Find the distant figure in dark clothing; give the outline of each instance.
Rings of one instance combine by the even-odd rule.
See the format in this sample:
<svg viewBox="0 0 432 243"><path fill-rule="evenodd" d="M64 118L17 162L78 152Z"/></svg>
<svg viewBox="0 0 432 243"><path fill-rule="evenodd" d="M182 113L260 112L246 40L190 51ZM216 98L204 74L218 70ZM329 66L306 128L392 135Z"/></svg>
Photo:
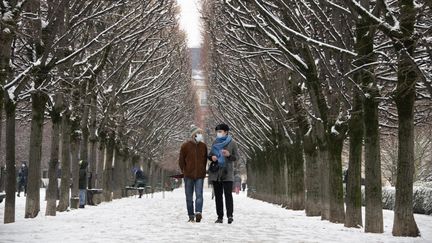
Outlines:
<svg viewBox="0 0 432 243"><path fill-rule="evenodd" d="M79 208L84 208L86 203L86 198L87 180L87 168L88 164L86 161L80 160L79 165L80 165L79 176Z"/></svg>
<svg viewBox="0 0 432 243"><path fill-rule="evenodd" d="M26 165L26 163L22 163L22 165L20 169L19 168L18 177L18 192L17 196L19 197L22 189L24 190L24 196L26 196L27 191L28 173L28 168Z"/></svg>
<svg viewBox="0 0 432 243"><path fill-rule="evenodd" d="M135 187L140 188L144 188L146 185L146 180L143 171L140 169L135 169ZM142 198L143 193L143 189L140 189L138 190L139 194L139 198Z"/></svg>
<svg viewBox="0 0 432 243"><path fill-rule="evenodd" d="M239 175L238 171L233 172L235 173L234 178L234 185L233 192L236 192L234 193L239 194L241 186L241 182L242 180L240 174Z"/></svg>

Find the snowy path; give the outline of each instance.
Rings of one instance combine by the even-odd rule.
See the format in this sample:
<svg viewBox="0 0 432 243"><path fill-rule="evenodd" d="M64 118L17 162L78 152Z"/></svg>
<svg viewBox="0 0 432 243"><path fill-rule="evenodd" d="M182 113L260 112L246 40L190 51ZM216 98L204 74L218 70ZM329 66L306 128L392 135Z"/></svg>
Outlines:
<svg viewBox="0 0 432 243"><path fill-rule="evenodd" d="M161 193L154 194L153 198L138 198L132 197L115 201L68 212L58 213L56 217L44 217L45 205L42 205L42 211L36 219L24 219L24 210L25 198L21 197L17 199L16 223L4 225L0 223L0 242L132 242L278 242L423 242L432 242L432 216L416 215L416 219L423 236L419 238L397 238L391 236L391 231L393 216L393 211L384 211L385 221L385 234L365 234L362 229L349 229L339 225L323 221L318 217L306 217L303 211L298 212L284 209L278 206L247 198L244 193L234 196L234 221L233 225L223 224L213 224L216 217L214 202L211 198L211 192L206 188L204 199L203 221L199 223L187 223L187 216L183 189L178 189L173 192L166 192L164 200ZM4 202L0 204L0 217L3 221ZM40 198L44 198L44 190Z"/></svg>

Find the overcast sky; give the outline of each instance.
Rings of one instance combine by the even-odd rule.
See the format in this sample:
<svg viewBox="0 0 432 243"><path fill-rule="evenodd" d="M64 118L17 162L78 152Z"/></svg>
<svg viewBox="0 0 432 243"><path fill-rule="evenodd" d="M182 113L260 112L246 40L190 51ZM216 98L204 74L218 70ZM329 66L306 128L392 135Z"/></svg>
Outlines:
<svg viewBox="0 0 432 243"><path fill-rule="evenodd" d="M180 20L180 24L182 29L186 31L188 40L188 47L195 47L200 46L202 40L201 35L200 13L198 9L200 0L177 0L178 3L181 9Z"/></svg>

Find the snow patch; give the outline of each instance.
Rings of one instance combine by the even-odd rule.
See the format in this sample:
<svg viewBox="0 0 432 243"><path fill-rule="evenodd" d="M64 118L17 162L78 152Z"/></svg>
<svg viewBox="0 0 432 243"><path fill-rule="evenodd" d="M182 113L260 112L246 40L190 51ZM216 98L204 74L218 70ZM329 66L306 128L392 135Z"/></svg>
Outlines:
<svg viewBox="0 0 432 243"><path fill-rule="evenodd" d="M335 126L332 126L331 130L331 134L336 135L337 136L341 134L337 131Z"/></svg>

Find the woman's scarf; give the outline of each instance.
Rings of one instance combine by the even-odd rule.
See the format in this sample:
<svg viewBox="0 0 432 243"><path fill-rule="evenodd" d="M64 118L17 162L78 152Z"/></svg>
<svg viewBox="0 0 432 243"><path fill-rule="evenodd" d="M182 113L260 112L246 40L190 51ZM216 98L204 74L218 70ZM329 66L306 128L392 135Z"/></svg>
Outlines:
<svg viewBox="0 0 432 243"><path fill-rule="evenodd" d="M218 164L220 167L224 167L225 165L225 158L222 153L221 150L225 147L232 141L232 137L228 135L227 136L216 138L215 142L212 146L211 151L217 158L218 162Z"/></svg>

